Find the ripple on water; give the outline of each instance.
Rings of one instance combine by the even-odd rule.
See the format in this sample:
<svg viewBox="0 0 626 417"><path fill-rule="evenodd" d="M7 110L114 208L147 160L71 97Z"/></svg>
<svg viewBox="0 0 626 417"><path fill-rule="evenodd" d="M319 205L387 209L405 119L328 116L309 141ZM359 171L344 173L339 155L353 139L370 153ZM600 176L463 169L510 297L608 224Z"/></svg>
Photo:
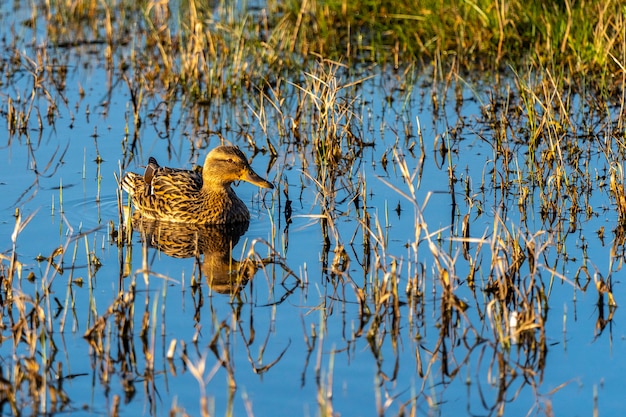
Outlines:
<svg viewBox="0 0 626 417"><path fill-rule="evenodd" d="M83 229L92 229L102 225L106 225L109 221L118 222L118 207L117 196L113 194L102 195L99 202L94 199L72 199L63 203L63 215L72 227L77 227L81 224Z"/></svg>

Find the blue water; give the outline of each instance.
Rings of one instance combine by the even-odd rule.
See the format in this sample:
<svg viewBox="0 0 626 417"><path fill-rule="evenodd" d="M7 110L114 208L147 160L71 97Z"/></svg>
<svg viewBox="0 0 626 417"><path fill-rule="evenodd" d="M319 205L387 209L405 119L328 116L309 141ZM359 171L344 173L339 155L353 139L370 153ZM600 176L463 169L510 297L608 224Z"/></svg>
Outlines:
<svg viewBox="0 0 626 417"><path fill-rule="evenodd" d="M556 415L590 415L596 390L601 414L616 414L623 410L620 381L624 346L623 317L619 308L602 333L598 327L598 296L593 280L584 292L572 284L582 264L606 277L610 269L612 234L618 219L606 190L593 193L589 203L596 213L565 238L568 261L557 252L556 239L566 234L546 225L538 213L540 190L534 189L526 221L521 221L516 199L501 197L490 178L503 164L495 161L490 135L481 140L481 102L488 102L490 80L475 81L457 112L451 88L437 113L431 109L431 82L426 71L407 92L394 89L405 80L397 74L372 69L375 77L346 92L363 121L354 128L362 140L372 143L335 183L337 237L331 235L329 252L325 253L320 222L322 198L314 180L318 170L311 145L300 152L295 137L279 135L280 119L268 103L265 109L270 118L268 133L254 115L259 109L254 92L246 104L219 100L206 110L172 102L168 131L160 95L147 96L139 113L144 123L135 133L130 93L117 68L106 69L99 49L87 46L48 52L67 55L69 70L64 91L50 90L57 107L52 122L32 116L24 133L9 134L6 116L8 98L27 100L33 82L27 74L4 80L1 123L6 138L0 150L1 232L2 273L7 274L17 210L26 225L17 236L15 252L21 265L21 279L14 279L13 287L26 301L41 296L48 284L51 292L39 310L51 330L38 340L34 354L12 338L10 314L16 315L3 296L3 340L0 349L3 377L13 382L12 366L32 356L41 367L50 357L54 365L41 375L53 386L60 368L64 376L62 387L70 402L53 411L49 393L38 413L108 414L117 394L121 399L119 415L166 415L176 406L190 415L200 415L200 396L207 396L212 414L293 416L322 414L317 398L326 398L335 413L346 415L397 415L404 406L420 415L481 415L503 413L507 415L546 414L550 408ZM258 270L238 298L212 291L204 281L197 289L190 284L201 273L194 258L178 259L151 248L147 257L148 275L143 273L141 239L135 234L130 248L119 248L109 235L119 228L116 175L125 169L140 172L150 155L165 165L190 168L220 141L206 129L217 131L251 157L248 134L261 149L269 140L279 153L273 164L268 152L255 154L251 166L277 186L269 193L242 183L235 190L251 209L252 223L231 254L236 261L253 252L261 259L276 253L275 263ZM490 300L482 291L489 282L492 244L497 248L504 226L516 240L534 239L537 246L548 245L538 264L546 293L545 329L547 351L528 354L525 346L504 349L494 337L494 316L483 315ZM375 268L377 261L388 273L393 259L399 262L400 321L395 331L390 310L374 328L375 312L362 323L356 291L366 289L368 308L373 309L374 283L390 277ZM456 313L442 338L441 279L424 231L418 235L419 245L414 247L417 226L427 227L431 241L453 276L454 294L470 308ZM371 269L363 269L363 228L351 188L362 180L373 234L385 244L371 246ZM467 282L468 264L462 253L460 221L469 213L472 256L478 249L477 239L484 238L476 274L476 299ZM414 178L417 208L397 191L409 194L392 149L400 149ZM40 25L35 35L18 23L19 50L28 56L45 37ZM20 22L31 15L24 8L2 5L0 16L5 28L8 21ZM100 353L83 336L101 318L106 319ZM343 275L332 274L335 247L342 245L351 261ZM417 271L424 297L409 301L403 289ZM114 303L121 289L130 294L131 283L137 286L133 308L123 309ZM32 104L36 114L45 115L51 103L40 90ZM36 257L48 257L61 245L65 253L54 258L62 273ZM609 163L600 155L590 157L591 169L603 173ZM124 159L124 151L136 133L139 140L133 160ZM620 282L618 263L613 263L613 282L618 303ZM202 111L217 122L209 128L195 120ZM291 201L291 224L285 221L285 186ZM456 178L453 209L448 168L453 167ZM285 101L282 114L294 114L293 97ZM204 364L201 384L189 369ZM443 157L438 149L443 140L454 149ZM144 313L150 322L146 337L140 335ZM24 413L33 412L23 384ZM460 138L451 139L451 127L462 125ZM510 145L517 159L524 160L523 148ZM123 335L117 324L126 319L131 330ZM530 278L526 265L519 284L521 289ZM165 353L175 340L174 358L169 362ZM472 205L465 197L465 180L469 180ZM418 121L424 141L424 154L419 146ZM598 228L605 227L605 244L597 236ZM14 52L5 44L2 61ZM128 276L119 277L129 258ZM528 383L520 376L528 368Z"/></svg>

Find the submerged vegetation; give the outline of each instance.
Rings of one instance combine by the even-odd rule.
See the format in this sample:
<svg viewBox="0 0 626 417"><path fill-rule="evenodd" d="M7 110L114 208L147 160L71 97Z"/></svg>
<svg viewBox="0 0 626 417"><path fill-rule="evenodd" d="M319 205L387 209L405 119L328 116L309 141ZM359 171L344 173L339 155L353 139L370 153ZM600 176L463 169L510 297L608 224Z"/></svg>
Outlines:
<svg viewBox="0 0 626 417"><path fill-rule="evenodd" d="M621 1L436 1L416 2L327 0L269 1L259 4L209 1L35 0L27 6L16 3L0 8L0 23L13 22L0 38L0 114L6 122L7 150L25 149L30 184L19 184L0 250L1 344L7 347L0 359L0 405L13 414L57 414L85 409L114 416L139 410L150 415L254 414L264 395L258 384L291 384L295 372L306 404L312 400L320 417L340 414L354 402L354 386L335 382L354 370L374 377L359 381L377 415L438 415L447 409L501 416L514 406L515 412L554 415L552 402L569 384L565 380L546 387L549 348L567 335L569 312L559 313L564 300L592 293L596 341L609 329L619 301L612 277L622 269L626 234L625 158L626 8ZM278 190L245 201L268 230L142 224L131 218L114 177L145 163L156 148L171 159L194 163L217 143L232 142L267 164L266 173ZM97 223L92 229L71 223L66 196L75 183L62 175L69 167L97 184L90 206L98 208ZM19 243L29 224L41 218L51 202L40 198L47 180L54 179L51 216L58 224L59 242L47 236L21 247ZM91 368L77 370L64 346L69 335L83 335L79 343ZM105 398L85 405L72 380L86 381ZM89 137L63 144L56 131L72 132L81 125L94 130ZM200 391L192 400L174 387L189 375ZM165 256L193 264L191 275L180 265L164 270ZM115 210L101 212L101 195L114 195ZM467 392L463 405L450 405L449 391ZM219 374L227 382L211 393L208 387ZM95 176L88 167L87 150L94 154Z"/></svg>

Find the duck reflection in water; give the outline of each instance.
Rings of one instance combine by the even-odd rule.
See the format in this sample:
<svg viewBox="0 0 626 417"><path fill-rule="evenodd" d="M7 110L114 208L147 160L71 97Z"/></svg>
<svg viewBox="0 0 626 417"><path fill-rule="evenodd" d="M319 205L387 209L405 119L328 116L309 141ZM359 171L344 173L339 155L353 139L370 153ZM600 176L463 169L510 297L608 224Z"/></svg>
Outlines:
<svg viewBox="0 0 626 417"><path fill-rule="evenodd" d="M190 224L174 223L144 218L135 211L132 220L132 228L141 234L142 238L148 245L157 249L169 256L177 258L187 258L194 257L199 260L203 256L201 268L209 286L213 291L224 294L235 294L244 288L247 283L255 274L257 267L256 263L248 258L240 262L232 259L232 248L237 245L240 238L247 230L249 225L249 221L226 224Z"/></svg>

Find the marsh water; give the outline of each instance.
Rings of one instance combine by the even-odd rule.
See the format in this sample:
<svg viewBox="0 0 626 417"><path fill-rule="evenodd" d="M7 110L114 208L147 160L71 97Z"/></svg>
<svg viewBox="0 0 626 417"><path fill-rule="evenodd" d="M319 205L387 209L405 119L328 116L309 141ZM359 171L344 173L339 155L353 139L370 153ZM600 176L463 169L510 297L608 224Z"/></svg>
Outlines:
<svg viewBox="0 0 626 417"><path fill-rule="evenodd" d="M192 99L184 92L173 93L126 64L144 46L119 42L112 53L97 27L83 39L51 43L46 14L34 15L31 6L9 1L0 5L1 73L0 228L2 331L0 354L2 414L47 415L209 415L565 415L616 414L623 410L624 338L621 287L624 235L617 206L623 181L623 136L620 103L591 101L569 90L568 124L531 140L531 107L541 116L550 112L536 104L523 108L522 91L539 91L546 81L539 75L444 77L431 68L385 68L361 63L354 69L318 58L281 82L252 80L237 94ZM201 164L209 150L223 143L237 144L248 157L254 170L276 186L268 191L240 182L234 189L251 210L250 224L235 231L178 226L148 233L127 219L127 197L119 190L118 179L124 171L142 172L151 155L164 165L190 169Z"/></svg>

